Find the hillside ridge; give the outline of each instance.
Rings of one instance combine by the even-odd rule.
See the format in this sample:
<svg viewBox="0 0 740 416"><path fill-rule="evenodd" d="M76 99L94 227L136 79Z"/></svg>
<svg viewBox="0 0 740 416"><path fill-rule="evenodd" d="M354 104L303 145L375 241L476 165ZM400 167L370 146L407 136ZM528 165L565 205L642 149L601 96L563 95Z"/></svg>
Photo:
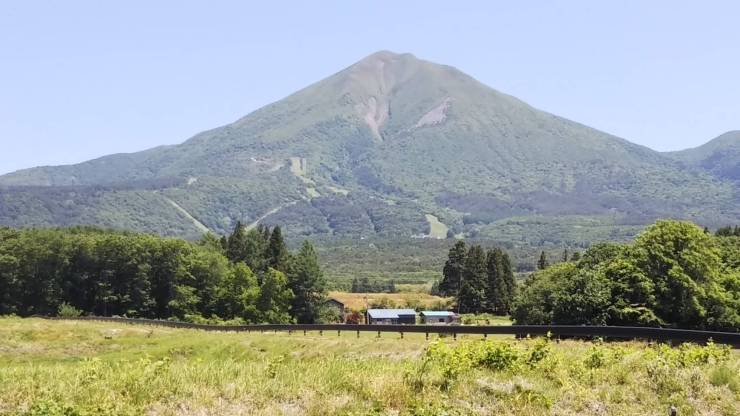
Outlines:
<svg viewBox="0 0 740 416"><path fill-rule="evenodd" d="M700 148L674 153L662 153L535 108L522 101L483 84L458 69L390 51L379 51L274 103L265 105L229 124L199 133L182 143L124 155L112 155L75 165L32 168L0 176L0 225L18 226L92 223L171 235L197 235L204 227L217 233L227 233L237 223L283 223L289 236L407 236L432 234L428 214L457 235L512 239L525 244L580 244L606 235L616 239L632 237L643 226L660 217L689 219L714 226L740 218L735 166L731 157L701 155ZM141 193L156 191L196 219L197 223L180 216L167 201L155 201ZM728 147L715 139L713 146Z"/></svg>

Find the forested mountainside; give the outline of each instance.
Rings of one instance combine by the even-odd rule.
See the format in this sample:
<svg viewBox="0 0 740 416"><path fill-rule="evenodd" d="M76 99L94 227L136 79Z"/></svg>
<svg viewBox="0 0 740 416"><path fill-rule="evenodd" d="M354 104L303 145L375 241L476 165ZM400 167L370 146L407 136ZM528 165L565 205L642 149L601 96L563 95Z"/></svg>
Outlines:
<svg viewBox="0 0 740 416"><path fill-rule="evenodd" d="M733 222L740 216L735 153L740 146L738 132L729 133L697 149L664 154L534 108L516 98L490 88L453 67L428 62L409 55L382 51L279 101L259 109L230 124L200 133L180 145L160 147L128 155L114 155L71 166L31 168L0 176L0 225L17 226L91 224L191 238L208 230L225 235L239 220L248 225L282 223L288 236L461 236L502 239L527 244L558 243L579 244L600 239L627 240L658 217L684 218L713 227Z"/></svg>

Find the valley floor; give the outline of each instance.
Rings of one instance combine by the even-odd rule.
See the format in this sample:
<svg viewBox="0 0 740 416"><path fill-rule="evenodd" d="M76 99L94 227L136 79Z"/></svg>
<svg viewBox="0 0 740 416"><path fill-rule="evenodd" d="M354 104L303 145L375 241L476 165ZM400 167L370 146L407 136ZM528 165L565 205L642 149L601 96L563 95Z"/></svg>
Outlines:
<svg viewBox="0 0 740 416"><path fill-rule="evenodd" d="M508 337L486 342L477 336L425 340L423 334L385 335L378 339L373 333L362 333L359 339L354 332L296 334L276 333L218 333L106 323L0 318L0 414L19 415L310 415L625 415L665 415L671 402L677 405L680 415L740 415L740 356L715 347L683 349L646 346L640 343L596 344L579 342L545 343L541 340L516 341ZM425 356L437 357L425 365Z"/></svg>

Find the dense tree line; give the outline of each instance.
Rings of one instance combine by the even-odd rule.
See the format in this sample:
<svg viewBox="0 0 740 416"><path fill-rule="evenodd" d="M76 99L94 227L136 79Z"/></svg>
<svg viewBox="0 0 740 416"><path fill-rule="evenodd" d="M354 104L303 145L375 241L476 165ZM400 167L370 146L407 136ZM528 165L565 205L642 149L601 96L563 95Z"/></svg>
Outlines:
<svg viewBox="0 0 740 416"><path fill-rule="evenodd" d="M740 237L740 227L736 226L735 227L729 226L724 227L720 228L715 232L715 236L722 237L730 237L734 236L736 237ZM707 230L705 229L705 231L709 231Z"/></svg>
<svg viewBox="0 0 740 416"><path fill-rule="evenodd" d="M433 289L441 295L455 298L458 312L463 313L480 313L487 312L499 315L509 314L516 292L516 282L511 262L508 253L499 247L494 247L486 251L481 245L473 245L468 248L463 241L459 241L449 250L448 259L443 268L443 280Z"/></svg>
<svg viewBox="0 0 740 416"><path fill-rule="evenodd" d="M240 222L232 234L219 240L214 234L207 234L197 243L145 234L117 231L92 227L76 227L53 229L0 229L0 314L38 315L54 315L61 305L70 306L86 314L105 316L124 316L145 318L193 320L208 319L253 323L315 322L327 312L324 302L326 292L323 274L313 247L306 241L295 255L287 251L279 226L271 230L262 226L247 232Z"/></svg>
<svg viewBox="0 0 740 416"><path fill-rule="evenodd" d="M577 258L541 268L526 279L514 306L512 316L517 324L565 324L655 326L695 329L739 331L740 327L740 237L724 229L714 236L689 222L662 220L645 229L631 244L599 243L593 245Z"/></svg>

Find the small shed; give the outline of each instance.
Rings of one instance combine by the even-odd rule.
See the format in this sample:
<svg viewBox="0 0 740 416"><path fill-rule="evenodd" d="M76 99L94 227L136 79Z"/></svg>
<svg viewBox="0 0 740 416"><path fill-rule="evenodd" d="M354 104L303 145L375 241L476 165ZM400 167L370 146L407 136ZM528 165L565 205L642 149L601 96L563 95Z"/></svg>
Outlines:
<svg viewBox="0 0 740 416"><path fill-rule="evenodd" d="M336 308L338 311L340 317L344 317L345 315L345 307L344 303L334 298L330 298L326 300L326 304Z"/></svg>
<svg viewBox="0 0 740 416"><path fill-rule="evenodd" d="M445 311L422 311L420 314L421 324L448 324L453 323L455 315L453 312Z"/></svg>
<svg viewBox="0 0 740 416"><path fill-rule="evenodd" d="M366 323L370 325L392 325L399 324L412 325L416 323L416 311L412 309L368 309L366 313Z"/></svg>

